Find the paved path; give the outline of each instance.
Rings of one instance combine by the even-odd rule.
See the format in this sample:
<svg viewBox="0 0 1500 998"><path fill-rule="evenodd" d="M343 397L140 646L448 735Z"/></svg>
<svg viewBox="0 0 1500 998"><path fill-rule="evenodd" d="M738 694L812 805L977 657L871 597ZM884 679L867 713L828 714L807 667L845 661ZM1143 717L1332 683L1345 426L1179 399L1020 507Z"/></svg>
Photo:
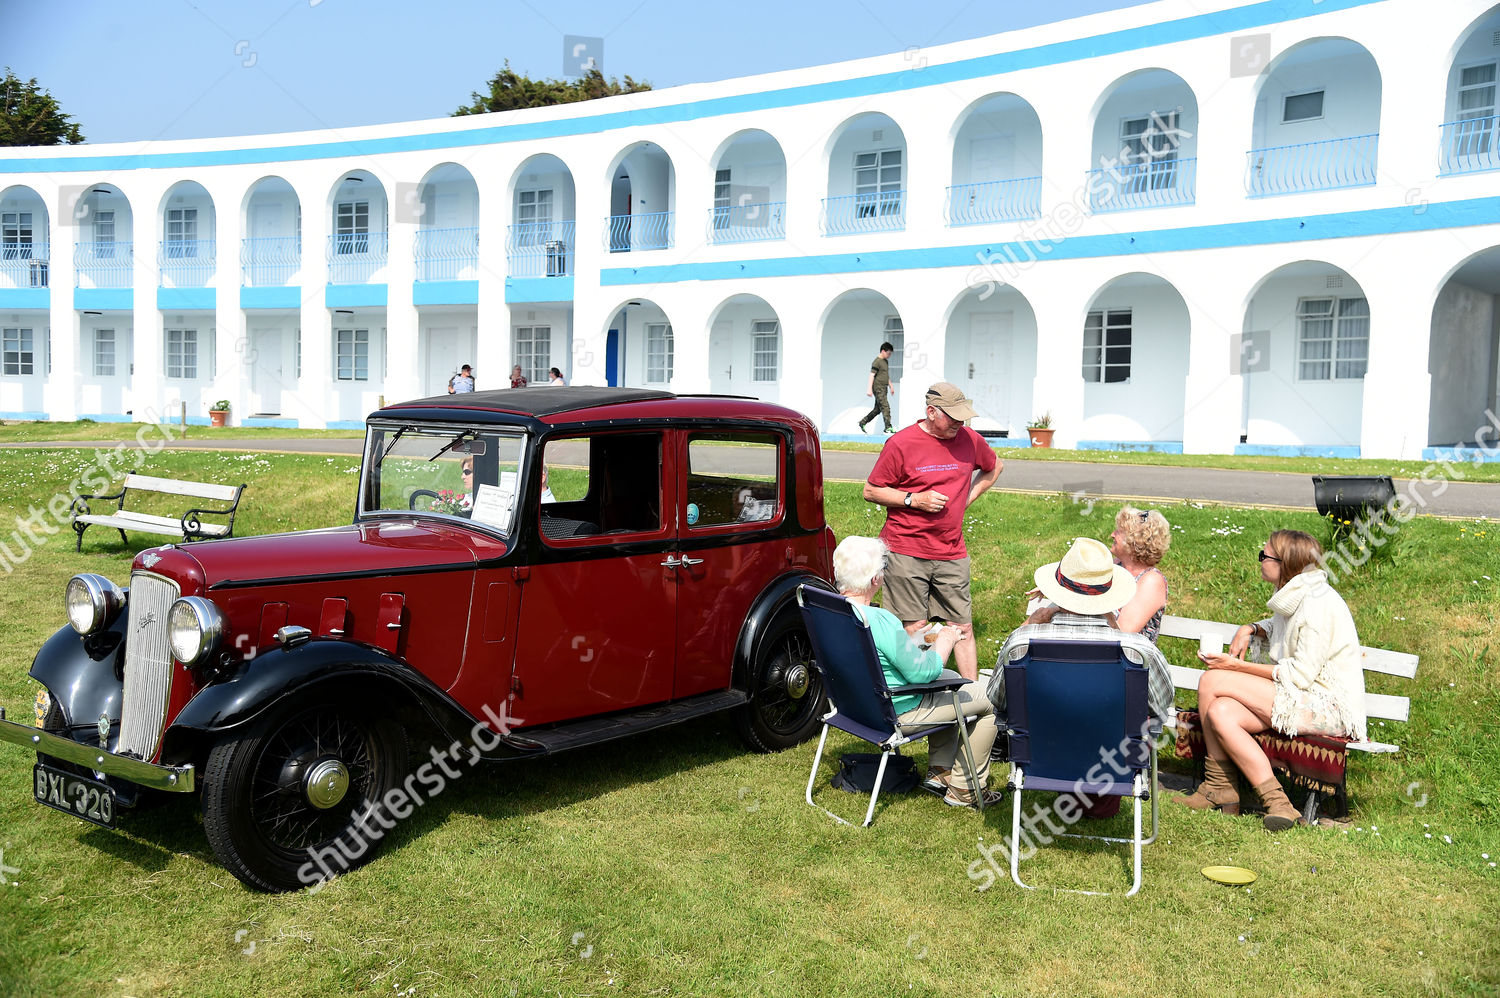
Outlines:
<svg viewBox="0 0 1500 998"><path fill-rule="evenodd" d="M1049 494L1066 493L1085 500L1200 501L1290 509L1313 509L1313 487L1308 475L1147 465L1128 465L1012 460L1006 462L996 488L1006 491ZM1421 486L1418 494L1429 501L1425 512L1448 517L1500 517L1500 483L1467 483L1454 481L1437 495L1440 485ZM175 448L357 455L362 452L363 440L334 438L256 438L241 439L179 440L170 445ZM865 481L875 461L876 453L824 450L825 475L830 480ZM19 448L95 447L112 448L116 442L61 441L6 445ZM723 447L724 469L732 468L732 457L743 450ZM577 454L564 452L563 463L582 463L581 447Z"/></svg>

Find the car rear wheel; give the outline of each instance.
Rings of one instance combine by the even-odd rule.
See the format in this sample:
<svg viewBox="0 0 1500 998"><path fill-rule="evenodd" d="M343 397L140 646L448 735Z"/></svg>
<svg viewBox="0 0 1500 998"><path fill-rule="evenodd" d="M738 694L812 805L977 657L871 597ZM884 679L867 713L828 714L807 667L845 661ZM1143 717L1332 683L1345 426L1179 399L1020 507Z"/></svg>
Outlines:
<svg viewBox="0 0 1500 998"><path fill-rule="evenodd" d="M205 769L203 800L204 827L217 857L226 868L248 886L271 893L308 887L362 864L374 854L391 822L378 802L397 784L406 764L406 739L401 727L389 719L378 718L357 704L327 700L275 711L241 735L221 741L211 750Z"/></svg>
<svg viewBox="0 0 1500 998"><path fill-rule="evenodd" d="M806 741L817 731L820 719L827 710L822 682L812 663L812 646L799 618L792 613L778 617L759 644L751 670L750 702L739 714L738 725L741 736L751 748L763 752L781 751Z"/></svg>

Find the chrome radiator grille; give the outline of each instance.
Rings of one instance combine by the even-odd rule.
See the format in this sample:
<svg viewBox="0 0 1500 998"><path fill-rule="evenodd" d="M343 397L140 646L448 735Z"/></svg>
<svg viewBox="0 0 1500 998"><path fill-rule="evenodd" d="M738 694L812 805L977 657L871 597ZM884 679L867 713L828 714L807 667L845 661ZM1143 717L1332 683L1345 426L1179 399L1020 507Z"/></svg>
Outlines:
<svg viewBox="0 0 1500 998"><path fill-rule="evenodd" d="M163 730L172 677L173 664L167 637L167 614L181 591L176 584L147 572L135 572L132 577L128 599L129 619L125 660L121 725L117 751L132 753L147 761L154 756Z"/></svg>

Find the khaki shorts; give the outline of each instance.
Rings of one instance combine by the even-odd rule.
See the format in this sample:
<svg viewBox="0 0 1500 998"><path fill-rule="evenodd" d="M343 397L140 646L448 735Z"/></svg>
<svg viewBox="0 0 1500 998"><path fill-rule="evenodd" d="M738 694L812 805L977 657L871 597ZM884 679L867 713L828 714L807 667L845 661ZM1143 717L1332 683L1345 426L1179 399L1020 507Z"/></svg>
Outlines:
<svg viewBox="0 0 1500 998"><path fill-rule="evenodd" d="M882 607L907 623L936 617L953 623L966 624L971 622L972 608L970 589L970 560L967 556L957 560L930 560L890 552L884 576Z"/></svg>

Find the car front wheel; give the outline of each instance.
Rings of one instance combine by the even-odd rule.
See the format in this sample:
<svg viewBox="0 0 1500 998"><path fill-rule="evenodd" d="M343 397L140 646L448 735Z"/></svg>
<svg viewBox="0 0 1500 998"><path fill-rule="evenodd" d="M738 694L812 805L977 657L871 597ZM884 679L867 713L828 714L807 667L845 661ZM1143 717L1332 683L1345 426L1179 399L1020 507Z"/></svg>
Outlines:
<svg viewBox="0 0 1500 998"><path fill-rule="evenodd" d="M793 614L785 614L776 620L759 644L750 672L750 702L740 712L738 726L741 736L751 748L763 752L781 751L806 741L817 731L820 719L827 710L822 681L814 667L811 643L799 618Z"/></svg>
<svg viewBox="0 0 1500 998"><path fill-rule="evenodd" d="M400 726L351 703L326 700L274 711L243 734L226 739L212 748L205 768L203 803L205 831L219 861L246 885L268 892L289 891L312 885L360 865L372 856L391 823L378 803L397 784L406 764L406 738Z"/></svg>

